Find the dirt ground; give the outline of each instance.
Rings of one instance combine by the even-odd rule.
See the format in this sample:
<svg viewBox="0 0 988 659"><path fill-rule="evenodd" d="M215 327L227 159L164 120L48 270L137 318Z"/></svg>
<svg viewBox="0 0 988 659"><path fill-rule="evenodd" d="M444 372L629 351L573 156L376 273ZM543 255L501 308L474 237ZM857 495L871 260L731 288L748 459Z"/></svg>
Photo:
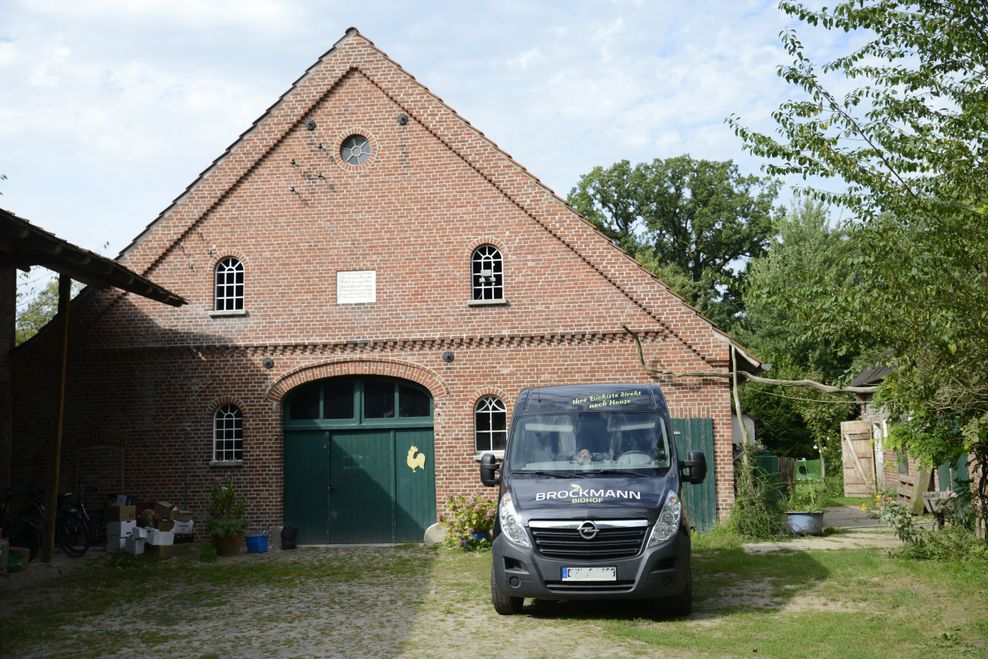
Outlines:
<svg viewBox="0 0 988 659"><path fill-rule="evenodd" d="M839 551L842 534L831 536L833 551L791 551L792 547L765 554L749 554L739 549L698 553L695 563L697 590L694 614L687 619L664 619L649 602L527 603L523 615L506 617L495 615L488 597L489 553L464 553L419 546L381 547L307 547L258 555L245 554L207 564L191 558L162 561L108 561L106 554L94 550L81 561L59 557L50 567L33 563L25 573L0 578L0 656L230 656L431 656L577 657L736 656L740 653L779 656L789 634L813 635L816 620L826 636L902 632L883 617L915 600L909 575L892 589L884 588L886 565L875 565L885 550L856 548L853 534L846 535L849 551ZM900 655L921 655L940 641L922 631ZM961 631L954 632L964 648L981 648ZM958 611L943 614L957 620Z"/></svg>

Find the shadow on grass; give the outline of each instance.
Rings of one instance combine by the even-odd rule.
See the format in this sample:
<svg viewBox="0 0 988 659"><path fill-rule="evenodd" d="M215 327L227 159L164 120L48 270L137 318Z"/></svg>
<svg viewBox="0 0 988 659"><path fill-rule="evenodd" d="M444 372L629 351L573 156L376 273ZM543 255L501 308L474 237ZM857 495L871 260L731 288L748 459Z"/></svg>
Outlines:
<svg viewBox="0 0 988 659"><path fill-rule="evenodd" d="M392 656L398 653L432 585L428 578L410 578L414 575L430 575L437 552L421 547L355 548L303 548L295 551L240 555L205 564L189 557L156 562L145 556L121 556L99 560L66 577L45 583L37 593L13 589L6 594L23 600L3 618L4 630L0 637L0 656L42 654L55 656L118 654L188 655L210 652L225 656L240 654L246 647L260 655L283 654L310 656L324 653L326 648L345 648L350 656ZM139 626L141 634L120 634L124 624ZM263 620L264 635L258 636L258 620ZM367 612L373 612L373 625L364 620Z"/></svg>
<svg viewBox="0 0 988 659"><path fill-rule="evenodd" d="M782 609L808 585L826 580L830 572L808 553L783 551L770 554L751 555L738 548L704 550L695 552L693 558L694 598L694 618L710 618L737 612L777 611ZM627 620L643 618L676 619L664 612L662 600L616 600L552 601L533 600L524 607L524 614L540 618L559 618Z"/></svg>

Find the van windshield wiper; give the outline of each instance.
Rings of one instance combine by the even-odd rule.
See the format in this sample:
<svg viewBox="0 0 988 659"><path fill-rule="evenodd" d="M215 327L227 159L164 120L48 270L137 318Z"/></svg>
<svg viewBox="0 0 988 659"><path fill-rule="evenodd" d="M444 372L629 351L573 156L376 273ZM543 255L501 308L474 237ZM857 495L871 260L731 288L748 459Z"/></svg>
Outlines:
<svg viewBox="0 0 988 659"><path fill-rule="evenodd" d="M513 474L526 474L551 477L556 478L574 478L574 472L570 471L558 471L536 470L514 470Z"/></svg>
<svg viewBox="0 0 988 659"><path fill-rule="evenodd" d="M650 477L654 476L654 473L655 467L643 467L642 470L630 470L626 469L618 470L605 470L604 473L613 474L630 475L640 477ZM645 470L651 470L649 471L643 471Z"/></svg>
<svg viewBox="0 0 988 659"><path fill-rule="evenodd" d="M605 476L616 475L627 475L639 477L651 477L655 474L645 470L655 470L655 467L642 467L642 470L618 469L596 469L574 472L574 475L592 475L596 476L601 475Z"/></svg>

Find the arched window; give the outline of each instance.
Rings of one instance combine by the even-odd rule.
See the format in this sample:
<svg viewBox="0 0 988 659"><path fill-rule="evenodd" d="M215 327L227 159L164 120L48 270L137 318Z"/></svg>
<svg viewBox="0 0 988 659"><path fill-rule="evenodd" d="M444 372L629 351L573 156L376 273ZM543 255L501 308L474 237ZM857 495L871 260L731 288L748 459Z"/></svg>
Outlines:
<svg viewBox="0 0 988 659"><path fill-rule="evenodd" d="M503 287L503 264L501 252L492 245L480 245L472 254L472 299L476 301L487 300L503 300L504 296Z"/></svg>
<svg viewBox="0 0 988 659"><path fill-rule="evenodd" d="M504 451L506 443L506 407L501 399L493 395L480 398L475 407L475 439L477 452Z"/></svg>
<svg viewBox="0 0 988 659"><path fill-rule="evenodd" d="M215 288L214 311L242 311L244 307L244 266L236 257L227 257L218 262L215 269Z"/></svg>
<svg viewBox="0 0 988 659"><path fill-rule="evenodd" d="M214 413L213 442L213 462L234 462L241 461L243 457L243 420L241 411L235 405L226 404L219 407Z"/></svg>

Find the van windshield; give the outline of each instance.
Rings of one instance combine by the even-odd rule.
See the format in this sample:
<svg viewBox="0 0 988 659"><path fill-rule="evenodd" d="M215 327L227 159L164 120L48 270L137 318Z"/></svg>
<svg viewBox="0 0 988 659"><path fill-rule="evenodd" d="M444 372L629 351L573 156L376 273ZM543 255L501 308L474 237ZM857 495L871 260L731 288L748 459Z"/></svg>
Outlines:
<svg viewBox="0 0 988 659"><path fill-rule="evenodd" d="M582 472L668 469L670 462L668 440L662 417L654 412L596 412L564 413L521 416L514 421L512 435L508 446L511 472L539 471Z"/></svg>

